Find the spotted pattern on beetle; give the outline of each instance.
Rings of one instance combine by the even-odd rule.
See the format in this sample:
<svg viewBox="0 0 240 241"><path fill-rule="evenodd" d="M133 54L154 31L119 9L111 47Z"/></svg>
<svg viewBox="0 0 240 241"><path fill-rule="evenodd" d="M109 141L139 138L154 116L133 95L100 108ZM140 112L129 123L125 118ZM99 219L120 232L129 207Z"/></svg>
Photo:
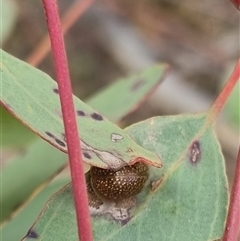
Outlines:
<svg viewBox="0 0 240 241"><path fill-rule="evenodd" d="M104 169L96 167L92 167L90 170L90 175L91 185L94 191L101 199L106 200L112 201L121 200L137 195L143 188L148 178L149 174L148 166L142 162L138 162L130 166L125 166L117 170L109 169Z"/></svg>
<svg viewBox="0 0 240 241"><path fill-rule="evenodd" d="M90 214L93 216L103 216L108 219L109 218L111 218L120 223L124 225L131 219L130 210L134 207L136 206L136 201L134 198L130 198L126 199L117 202L104 202L100 197L96 195L92 187L91 186L90 182L87 182L88 202Z"/></svg>

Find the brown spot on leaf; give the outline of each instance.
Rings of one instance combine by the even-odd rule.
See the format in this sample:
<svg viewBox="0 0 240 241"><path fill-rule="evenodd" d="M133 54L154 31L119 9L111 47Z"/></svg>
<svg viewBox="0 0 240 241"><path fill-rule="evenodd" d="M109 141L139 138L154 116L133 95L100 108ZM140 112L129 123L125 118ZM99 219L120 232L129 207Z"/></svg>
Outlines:
<svg viewBox="0 0 240 241"><path fill-rule="evenodd" d="M37 239L39 236L36 232L37 231L35 231L31 229L30 229L27 234L26 237L29 238Z"/></svg>
<svg viewBox="0 0 240 241"><path fill-rule="evenodd" d="M160 178L156 180L151 183L151 191L155 191L161 184L163 180L163 177Z"/></svg>
<svg viewBox="0 0 240 241"><path fill-rule="evenodd" d="M144 85L145 81L142 79L141 79L137 81L131 86L131 91L136 91L137 90Z"/></svg>
<svg viewBox="0 0 240 241"><path fill-rule="evenodd" d="M77 115L80 116L85 116L85 113L81 110L77 110Z"/></svg>
<svg viewBox="0 0 240 241"><path fill-rule="evenodd" d="M51 133L47 131L45 132L49 137L54 138L56 137Z"/></svg>
<svg viewBox="0 0 240 241"><path fill-rule="evenodd" d="M53 89L54 93L59 94L59 90L56 88Z"/></svg>
<svg viewBox="0 0 240 241"><path fill-rule="evenodd" d="M101 121L103 120L103 117L97 113L93 113L92 115L91 113L91 116L94 120Z"/></svg>
<svg viewBox="0 0 240 241"><path fill-rule="evenodd" d="M47 131L45 133L50 137L54 139L57 144L63 147L66 147L66 144L61 140L60 140L51 133Z"/></svg>
<svg viewBox="0 0 240 241"><path fill-rule="evenodd" d="M91 157L87 152L83 152L84 157L88 159L91 159Z"/></svg>
<svg viewBox="0 0 240 241"><path fill-rule="evenodd" d="M63 147L67 146L66 145L64 142L56 138L55 139L56 143Z"/></svg>
<svg viewBox="0 0 240 241"><path fill-rule="evenodd" d="M195 164L199 162L201 158L201 152L200 145L199 141L194 141L191 146L189 152L190 150L189 160L190 158L191 163Z"/></svg>

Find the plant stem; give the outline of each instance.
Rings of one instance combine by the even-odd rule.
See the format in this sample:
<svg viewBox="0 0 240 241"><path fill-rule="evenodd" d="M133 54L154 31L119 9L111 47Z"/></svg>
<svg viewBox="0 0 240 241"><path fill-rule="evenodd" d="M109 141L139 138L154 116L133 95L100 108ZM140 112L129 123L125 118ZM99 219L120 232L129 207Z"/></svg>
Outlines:
<svg viewBox="0 0 240 241"><path fill-rule="evenodd" d="M63 116L69 158L73 188L77 219L79 239L83 241L92 241L91 223L88 206L88 202L82 157L81 151L74 108L72 94L71 85L64 44L60 26L60 21L58 12L58 8L56 0L42 0L45 12L48 29L50 37L55 70L58 83L59 92Z"/></svg>
<svg viewBox="0 0 240 241"><path fill-rule="evenodd" d="M238 236L240 231L240 146L239 149L236 167L235 171L235 175L231 194L230 203L228 214L224 235L222 241L237 241Z"/></svg>
<svg viewBox="0 0 240 241"><path fill-rule="evenodd" d="M214 122L219 114L223 108L236 83L237 83L240 77L240 58L234 70L229 79L225 85L223 89L217 98L214 102L211 108L210 115L210 119Z"/></svg>
<svg viewBox="0 0 240 241"><path fill-rule="evenodd" d="M231 1L238 10L240 10L240 0L231 0Z"/></svg>
<svg viewBox="0 0 240 241"><path fill-rule="evenodd" d="M65 13L62 18L62 21L61 26L63 35L64 35L84 12L90 7L94 0L76 0ZM36 48L34 48L34 51L27 57L26 62L27 62L33 66L36 66L40 64L49 51L51 47L48 35L45 35L40 42Z"/></svg>

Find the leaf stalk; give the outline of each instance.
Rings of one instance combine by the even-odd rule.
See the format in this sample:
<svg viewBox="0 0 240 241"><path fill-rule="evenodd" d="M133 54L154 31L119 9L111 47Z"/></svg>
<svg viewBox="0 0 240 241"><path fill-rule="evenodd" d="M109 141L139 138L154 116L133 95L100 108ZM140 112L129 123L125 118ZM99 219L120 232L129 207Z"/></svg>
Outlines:
<svg viewBox="0 0 240 241"><path fill-rule="evenodd" d="M214 102L211 108L212 110L211 112L210 110L211 116L212 117L210 117L213 121L217 119L215 118L219 115L228 99L234 87L239 80L240 78L240 59L239 59L237 64L234 69L233 72L229 78L227 82L223 88L221 92L217 98Z"/></svg>

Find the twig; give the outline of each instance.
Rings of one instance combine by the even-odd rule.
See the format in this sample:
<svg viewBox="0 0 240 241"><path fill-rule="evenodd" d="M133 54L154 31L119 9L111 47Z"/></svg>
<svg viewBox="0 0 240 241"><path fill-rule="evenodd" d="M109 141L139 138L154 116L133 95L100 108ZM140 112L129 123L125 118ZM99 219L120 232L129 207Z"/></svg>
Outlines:
<svg viewBox="0 0 240 241"><path fill-rule="evenodd" d="M64 15L63 15L61 24L62 30L63 35L67 32L76 21L82 14L86 12L86 10L90 7L94 0L76 0L67 11ZM49 36L46 34L42 39L38 45L31 54L27 57L26 62L34 66L36 66L40 64L49 51L51 47L49 39Z"/></svg>
<svg viewBox="0 0 240 241"><path fill-rule="evenodd" d="M239 80L240 76L240 58L232 74L219 95L212 105L211 109L213 109L208 113L212 113L209 116L213 123L216 119L216 118L222 110L232 91L234 87Z"/></svg>
<svg viewBox="0 0 240 241"><path fill-rule="evenodd" d="M240 231L240 146L239 149L236 167L235 171L235 175L231 194L230 204L229 208L227 221L226 223L224 235L222 241L237 241L238 236Z"/></svg>
<svg viewBox="0 0 240 241"><path fill-rule="evenodd" d="M55 70L57 78L64 123L70 165L76 212L77 218L79 239L83 241L91 241L92 239L91 224L88 206L88 202L82 157L82 153L80 148L80 144L77 127L73 102L71 85L64 44L60 26L60 21L58 11L57 0L42 0L45 12L48 29L50 37Z"/></svg>
<svg viewBox="0 0 240 241"><path fill-rule="evenodd" d="M231 1L238 10L240 10L240 0L231 0Z"/></svg>

